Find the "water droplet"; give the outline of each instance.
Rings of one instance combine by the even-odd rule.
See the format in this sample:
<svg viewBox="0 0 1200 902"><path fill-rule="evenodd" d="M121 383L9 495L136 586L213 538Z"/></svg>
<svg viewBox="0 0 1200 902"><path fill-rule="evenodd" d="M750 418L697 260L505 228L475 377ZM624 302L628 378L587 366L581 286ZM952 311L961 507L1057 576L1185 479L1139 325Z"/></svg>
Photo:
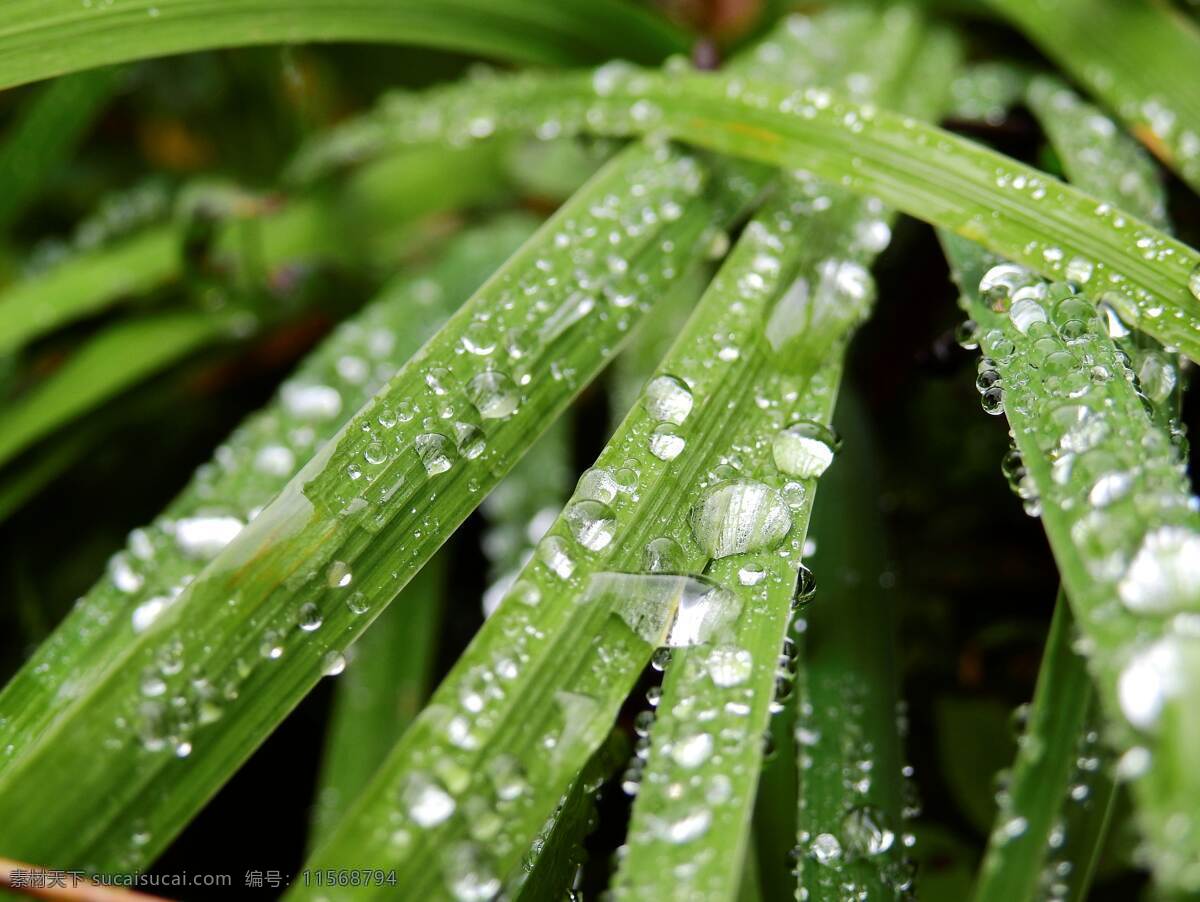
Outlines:
<svg viewBox="0 0 1200 902"><path fill-rule="evenodd" d="M1200 300L1200 263L1190 273L1188 281L1188 286L1189 290L1195 299Z"/></svg>
<svg viewBox="0 0 1200 902"><path fill-rule="evenodd" d="M346 664L346 659L340 652L333 650L325 655L322 665L322 671L323 675L332 677L339 675L345 670Z"/></svg>
<svg viewBox="0 0 1200 902"><path fill-rule="evenodd" d="M350 585L352 581L352 573L348 565L344 562L339 560L332 561L326 571L326 584L331 588L344 588Z"/></svg>
<svg viewBox="0 0 1200 902"><path fill-rule="evenodd" d="M981 404L984 411L990 415L996 416L1004 413L1004 396L1003 389L998 385L994 385L981 393Z"/></svg>
<svg viewBox="0 0 1200 902"><path fill-rule="evenodd" d="M300 607L297 613L297 625L303 630L307 632L312 632L319 629L323 622L323 617L319 608L313 603L307 602Z"/></svg>
<svg viewBox="0 0 1200 902"><path fill-rule="evenodd" d="M896 838L892 830L885 828L882 812L870 807L859 807L851 810L843 819L841 832L847 853L851 856L862 857L869 857L881 854L891 849Z"/></svg>
<svg viewBox="0 0 1200 902"><path fill-rule="evenodd" d="M712 736L707 733L699 733L679 740L674 743L671 750L671 758L680 765L687 768L693 768L698 766L710 757L713 749L713 743Z"/></svg>
<svg viewBox="0 0 1200 902"><path fill-rule="evenodd" d="M436 433L427 433L417 436L414 440L414 447L418 456L428 475L433 476L443 473L450 469L454 461L455 451L451 442L446 436Z"/></svg>
<svg viewBox="0 0 1200 902"><path fill-rule="evenodd" d="M792 523L790 509L780 494L764 484L751 480L734 480L721 483L707 490L693 507L690 516L690 524L695 538L708 557L716 559L751 551L770 550L778 546L791 529Z"/></svg>
<svg viewBox="0 0 1200 902"><path fill-rule="evenodd" d="M652 573L679 573L683 568L685 557L682 547L673 538L663 536L650 540L647 544L645 551L643 569Z"/></svg>
<svg viewBox="0 0 1200 902"><path fill-rule="evenodd" d="M646 642L656 647L683 647L703 644L735 621L741 610L741 600L735 593L705 578L674 574L662 574L605 572L594 575L589 582L583 599L584 603L600 602L609 606Z"/></svg>
<svg viewBox="0 0 1200 902"><path fill-rule="evenodd" d="M426 775L421 773L411 773L407 777L400 796L401 803L411 819L422 827L431 828L445 821L455 811L455 801L445 790Z"/></svg>
<svg viewBox="0 0 1200 902"><path fill-rule="evenodd" d="M818 477L828 468L840 446L840 440L831 428L814 420L799 420L777 433L773 441L772 450L775 463L781 472L804 479Z"/></svg>
<svg viewBox="0 0 1200 902"><path fill-rule="evenodd" d="M1026 334L1035 323L1049 321L1045 310L1037 300L1029 297L1023 297L1014 301L1009 311L1009 315L1014 325L1022 334Z"/></svg>
<svg viewBox="0 0 1200 902"><path fill-rule="evenodd" d="M590 468L582 474L577 484L575 493L577 497L607 503L611 503L616 497L619 490L619 486L612 473L603 468Z"/></svg>
<svg viewBox="0 0 1200 902"><path fill-rule="evenodd" d="M551 535L546 537L537 545L537 554L540 560L554 573L562 579L568 579L573 574L575 565L570 553L570 547L566 540L559 536Z"/></svg>
<svg viewBox="0 0 1200 902"><path fill-rule="evenodd" d="M820 833L811 841L809 848L809 854L814 860L823 865L830 865L840 860L842 855L842 850L840 842L832 833Z"/></svg>
<svg viewBox="0 0 1200 902"><path fill-rule="evenodd" d="M795 588L792 601L793 610L800 608L811 602L815 595L817 586L814 574L807 566L801 564L798 568Z"/></svg>
<svg viewBox="0 0 1200 902"><path fill-rule="evenodd" d="M664 423L656 427L649 438L649 449L654 456L663 461L670 461L676 458L683 450L685 446L685 439L677 434L674 425L668 423Z"/></svg>
<svg viewBox="0 0 1200 902"><path fill-rule="evenodd" d="M732 645L720 645L712 649L706 659L706 668L710 678L714 684L723 688L728 688L742 684L750 677L753 667L753 657L747 649Z"/></svg>
<svg viewBox="0 0 1200 902"><path fill-rule="evenodd" d="M505 373L495 370L487 370L473 377L467 384L467 396L484 419L503 419L513 414L518 409L520 398L519 391L514 381Z"/></svg>
<svg viewBox="0 0 1200 902"><path fill-rule="evenodd" d="M603 502L594 500L582 500L570 504L564 512L564 517L575 538L586 548L595 552L605 548L612 540L616 532L616 518L611 508Z"/></svg>
<svg viewBox="0 0 1200 902"><path fill-rule="evenodd" d="M738 569L738 579L740 584L744 586L753 586L757 585L764 580L767 574L765 568L758 564L754 563L749 563Z"/></svg>
<svg viewBox="0 0 1200 902"><path fill-rule="evenodd" d="M683 423L691 412L693 404L693 397L686 384L682 380L670 375L660 375L650 380L646 387L644 395L646 409L655 420L677 424Z"/></svg>
<svg viewBox="0 0 1200 902"><path fill-rule="evenodd" d="M177 520L174 526L174 533L177 544L183 553L194 558L210 559L216 556L242 529L244 525L239 518L228 516L196 516Z"/></svg>
<svg viewBox="0 0 1200 902"><path fill-rule="evenodd" d="M1182 651L1178 637L1167 636L1143 648L1134 654L1120 673L1117 689L1119 704L1127 720L1138 729L1149 730L1154 728L1167 701L1178 690L1182 665Z"/></svg>
<svg viewBox="0 0 1200 902"><path fill-rule="evenodd" d="M1118 586L1119 597L1126 607L1138 614L1163 613L1192 606L1200 593L1200 535L1183 527L1163 526L1148 532Z"/></svg>

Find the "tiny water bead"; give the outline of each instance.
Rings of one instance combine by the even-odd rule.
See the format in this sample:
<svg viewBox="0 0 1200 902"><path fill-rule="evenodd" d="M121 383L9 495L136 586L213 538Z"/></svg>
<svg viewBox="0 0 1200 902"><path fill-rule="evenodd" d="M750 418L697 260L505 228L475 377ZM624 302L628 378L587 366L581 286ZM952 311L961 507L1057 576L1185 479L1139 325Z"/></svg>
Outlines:
<svg viewBox="0 0 1200 902"><path fill-rule="evenodd" d="M775 463L781 472L803 479L814 478L822 475L832 462L841 444L840 439L831 427L814 420L798 420L776 434L772 444L772 452Z"/></svg>
<svg viewBox="0 0 1200 902"><path fill-rule="evenodd" d="M681 424L688 418L693 406L693 395L683 380L671 375L658 375L647 384L644 394L646 409L653 418L661 422Z"/></svg>
<svg viewBox="0 0 1200 902"><path fill-rule="evenodd" d="M752 551L768 551L779 546L792 528L791 510L779 492L758 481L743 479L719 483L705 491L692 509L689 522L696 541L710 558L717 559Z"/></svg>

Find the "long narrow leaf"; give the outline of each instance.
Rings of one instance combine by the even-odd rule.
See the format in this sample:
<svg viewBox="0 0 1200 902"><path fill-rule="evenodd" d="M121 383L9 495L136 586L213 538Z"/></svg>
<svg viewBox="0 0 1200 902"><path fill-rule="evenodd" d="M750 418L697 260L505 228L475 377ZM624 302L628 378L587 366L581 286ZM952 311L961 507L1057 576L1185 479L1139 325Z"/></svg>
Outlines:
<svg viewBox="0 0 1200 902"><path fill-rule="evenodd" d="M608 134L661 133L714 150L780 166L799 167L858 193L876 196L894 208L950 230L1049 277L1064 278L1068 272L1085 272L1101 297L1149 335L1200 359L1200 253L1110 204L975 143L910 118L846 100L822 87L793 91L779 85L737 77L677 73L663 74L610 65L589 75L523 76L391 99L375 117L348 125L298 158L298 170L318 170L336 160L361 158L391 146L442 140L461 141L502 128L538 132L591 131Z"/></svg>
<svg viewBox="0 0 1200 902"><path fill-rule="evenodd" d="M338 193L301 196L277 209L268 204L248 218L236 216L217 230L210 253L213 265L229 272L231 279L244 278L251 261L244 260L247 242L257 251L253 265L270 272L282 264L300 261L373 261L373 254L395 237L397 227L424 215L495 198L506 189L495 148L476 148L452 153L425 150L388 159L357 171ZM13 283L0 292L0 353L7 353L56 328L179 278L183 274L185 234L190 223L184 218L147 229L95 250L81 252L48 270Z"/></svg>
<svg viewBox="0 0 1200 902"><path fill-rule="evenodd" d="M38 735L25 734L0 771L0 844L25 858L129 867L146 860L161 848L319 678L336 656L363 631L537 436L536 424L552 419L609 358L653 296L653 280L673 265L659 244L668 240L684 260L715 214L699 197L707 172L698 160L665 147L628 150L599 173L508 262L176 597L120 626L112 657L86 681L70 682ZM341 408L339 394L318 383L292 393L294 404L319 413ZM201 548L212 552L233 530L202 534ZM66 779L74 788L72 799L52 786ZM110 755L89 754L96 746L109 747Z"/></svg>
<svg viewBox="0 0 1200 902"><path fill-rule="evenodd" d="M31 740L50 729L72 692L97 680L127 645L139 638L138 629L168 605L227 540L286 484L308 457L337 431L338 427L448 315L454 304L482 281L531 230L528 222L513 218L460 240L441 264L423 275L401 279L357 319L346 324L286 382L277 400L242 426L155 523L130 535L129 548L111 559L107 575L85 596L59 628L0 694L0 749L4 749L4 771L22 739Z"/></svg>
<svg viewBox="0 0 1200 902"><path fill-rule="evenodd" d="M7 230L36 196L50 173L67 158L107 102L119 88L125 75L124 70L114 67L59 80L41 90L21 112L19 119L10 127L0 145L0 183L6 186L0 195L0 230Z"/></svg>
<svg viewBox="0 0 1200 902"><path fill-rule="evenodd" d="M1188 564L1200 543L1200 519L1183 468L1169 435L1150 416L1137 389L1136 376L1089 303L1059 284L1048 289L1009 263L989 269L972 247L949 235L945 240L971 315L981 327L980 347L989 359L982 378L985 408L1007 415L1022 462L1028 505L1040 514L1072 608L1085 639L1082 646L1109 722L1109 738L1123 753L1119 770L1130 779L1156 875L1168 887L1200 887L1200 827L1192 816L1200 804L1200 783L1189 761L1200 726L1187 697L1200 682L1200 650L1188 626L1200 593Z"/></svg>
<svg viewBox="0 0 1200 902"><path fill-rule="evenodd" d="M1064 595L1060 593L1026 726L1006 788L1002 790L998 820L990 840L973 897L978 902L1010 902L1048 898L1084 899L1101 846L1115 787L1110 771L1112 762L1100 743L1098 701L1082 657L1073 650L1073 620Z"/></svg>
<svg viewBox="0 0 1200 902"><path fill-rule="evenodd" d="M779 198L760 212L712 289L739 292L758 277L772 295L762 315L766 339L757 352L768 359L773 351L812 377L791 412L800 424L773 436L779 422L757 423L748 411L744 428L760 438L745 443L746 472L802 495L805 501L795 510L787 554L740 555L711 563L706 572L725 581L742 600L742 614L724 646L681 651L668 668L647 762L629 833L629 850L616 880L619 893L630 898L732 898L737 890L762 755L762 744L777 683L789 677L777 674L819 465L790 472L785 450L791 441L818 454L832 454L832 437L820 438L831 417L840 377L840 351L874 295L867 268L891 235L877 202L863 201L818 181L781 189ZM870 31L842 35L841 60L822 74L831 83L833 72L847 72L849 85L868 95L885 95L906 83L914 56L937 59L942 69L911 96L912 112L927 115L935 106L956 60L936 43L927 47L919 20L902 10L890 11L887 32L873 39ZM755 391L772 397L779 374L767 366ZM779 48L782 60L807 56L805 42ZM812 34L805 39L828 46L830 35ZM742 673L728 680L720 662ZM775 262L764 274L765 259Z"/></svg>
<svg viewBox="0 0 1200 902"><path fill-rule="evenodd" d="M663 20L620 0L504 0L360 0L334 5L316 0L300 0L286 4L245 3L240 0L149 0L56 6L37 0L9 0L0 29L0 89L111 63L220 47L319 41L360 41L426 45L525 62L558 65L587 62L616 55L648 63L685 48L681 36Z"/></svg>
<svg viewBox="0 0 1200 902"><path fill-rule="evenodd" d="M1052 6L1033 0L990 0L991 4L1011 20L1059 64L1116 112L1146 145L1195 189L1200 190L1200 76L1200 29L1168 4L1151 0L1057 0Z"/></svg>

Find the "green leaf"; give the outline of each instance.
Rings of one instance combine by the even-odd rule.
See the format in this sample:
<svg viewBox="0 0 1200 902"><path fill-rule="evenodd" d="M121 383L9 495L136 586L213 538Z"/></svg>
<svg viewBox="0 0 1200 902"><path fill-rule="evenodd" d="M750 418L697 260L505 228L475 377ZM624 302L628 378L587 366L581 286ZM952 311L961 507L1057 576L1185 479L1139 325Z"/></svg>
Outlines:
<svg viewBox="0 0 1200 902"><path fill-rule="evenodd" d="M989 0L997 8L1067 72L1105 102L1152 151L1195 189L1200 190L1200 80L1183 73L1193 73L1200 54L1200 31L1178 11L1154 0L1059 0L1050 6L1034 0Z"/></svg>
<svg viewBox="0 0 1200 902"><path fill-rule="evenodd" d="M296 197L280 209L248 198L235 197L229 219L219 225L209 253L212 266L233 282L253 279L282 265L299 261L372 263L392 251L399 227L431 213L492 199L503 194L505 187L497 148L482 147L453 152L428 148L378 161L356 172L337 193L321 192ZM182 214L169 223L144 230L93 251L83 251L44 272L18 281L0 291L0 354L10 352L56 328L109 307L124 298L145 294L182 276L188 217ZM248 216L236 215L242 206L251 209Z"/></svg>
<svg viewBox="0 0 1200 902"><path fill-rule="evenodd" d="M16 122L10 125L0 146L0 183L6 186L0 197L0 230L8 230L36 197L48 176L67 159L105 105L120 87L126 74L123 69L115 67L61 79L39 91L22 109Z"/></svg>
<svg viewBox="0 0 1200 902"><path fill-rule="evenodd" d="M107 64L206 49L277 43L349 41L423 45L529 63L568 65L621 56L640 62L653 62L686 47L683 37L662 19L621 0L507 0L502 4L480 0L355 0L351 5L299 0L282 7L228 0L130 0L126 2L49 6L40 0L9 0L0 34L0 89Z"/></svg>
<svg viewBox="0 0 1200 902"><path fill-rule="evenodd" d="M805 531L818 473L829 460L808 459L809 450L832 455L833 436L820 425L829 423L840 377L841 352L859 318L865 316L874 294L867 268L891 233L878 201L863 201L813 179L779 186L776 197L757 214L709 291L729 293L725 305L736 306L758 281L771 295L760 316L766 339L746 361L748 368L769 360L754 390L768 397L788 394L773 381L801 371L808 381L789 415L801 425L781 430L776 415L745 411L738 431L743 435L743 474L805 498L794 510L786 553L739 555L710 563L704 571L741 596L742 613L724 645L678 651L668 669L629 833L629 849L615 881L620 894L634 898L733 898L737 891L762 759L762 743L778 682L791 677L777 672L795 590ZM892 10L884 33L876 32L870 17L844 34L821 33L829 19L817 18L810 29L789 28L767 39L768 58L811 60L815 47L839 55L820 75L828 82L844 80L865 95L886 94L913 76L912 61L929 53L945 65L941 80L928 79L907 101L918 115L935 107L955 58L926 45L920 20L908 12ZM819 892L818 882L805 880L806 891ZM696 793L678 793L684 785L696 788ZM735 681L725 675L745 669Z"/></svg>
<svg viewBox="0 0 1200 902"><path fill-rule="evenodd" d="M1012 902L1045 898L1049 895L1072 899L1085 899L1095 863L1102 848L1106 824L1114 794L1110 757L1101 745L1098 704L1083 658L1071 649L1073 622L1064 594L1059 594L1036 689L1014 764L1000 795L1001 805L972 897L978 902ZM1059 868L1060 862L1069 862L1069 868Z"/></svg>
<svg viewBox="0 0 1200 902"><path fill-rule="evenodd" d="M0 845L23 859L135 868L165 844L391 600L577 391L605 365L657 290L709 226L745 203L746 184L732 185L725 213L701 198L708 172L697 159L666 148L635 147L609 164L506 263L332 440L179 593L148 614L116 619L106 661L80 681L52 668L40 680L60 679L70 687L36 732L23 728L0 772ZM337 390L320 382L294 384L284 395L285 406L331 417L343 404ZM214 551L233 530L221 529L182 533L186 550ZM13 721L26 706L20 693L7 693L3 711ZM592 286L586 297L575 290L580 281ZM53 790L69 778L73 792ZM110 749L103 757L89 752L99 745Z"/></svg>
<svg viewBox="0 0 1200 902"><path fill-rule="evenodd" d="M344 655L345 672L340 676L331 710L313 814L310 848L318 844L367 784L392 747L421 708L430 691L447 571L445 555L435 555L404 589L399 599L385 610L365 634Z"/></svg>
<svg viewBox="0 0 1200 902"><path fill-rule="evenodd" d="M1020 457L1020 490L1040 514L1084 641L1082 645L1108 721L1110 741L1124 753L1117 770L1130 780L1156 876L1166 886L1200 887L1200 827L1190 815L1200 804L1200 785L1186 751L1200 735L1195 709L1186 699L1200 683L1200 650L1186 625L1200 595L1185 564L1200 545L1200 518L1171 436L1147 412L1132 369L1090 304L1060 284L1045 289L1034 277L1008 264L981 275L990 262L961 240L948 235L945 241L971 316L981 326L980 346L991 362L982 369L985 406L1006 413ZM982 280L987 302L975 287Z"/></svg>
<svg viewBox="0 0 1200 902"><path fill-rule="evenodd" d="M391 147L410 143L469 140L482 121L490 132L500 128L535 132L659 133L717 151L778 166L797 166L857 193L876 196L890 206L966 237L1012 260L1055 279L1086 269L1104 300L1148 334L1200 360L1200 253L1110 204L978 144L910 118L842 99L824 88L797 90L745 78L680 72L658 73L611 65L588 75L521 76L441 89L425 95L391 98L374 117L351 123L309 149L297 159L298 171L315 172L341 161L365 158Z"/></svg>
<svg viewBox="0 0 1200 902"><path fill-rule="evenodd" d="M912 878L904 861L908 787L903 773L904 753L898 726L898 675L895 647L895 598L879 581L887 564L879 519L878 488L872 466L870 431L861 408L842 404L838 419L844 431L845 447L824 483L815 511L811 533L816 541L817 588L813 604L801 609L797 640L800 645L795 737L800 784L798 821L801 883L810 899L839 899L841 886L852 884L873 897L888 898L901 893Z"/></svg>
<svg viewBox="0 0 1200 902"><path fill-rule="evenodd" d="M0 463L6 462L71 419L111 398L123 390L174 363L220 336L234 334L234 317L212 313L180 311L151 314L132 318L108 328L76 350L51 377L15 402L0 408Z"/></svg>
<svg viewBox="0 0 1200 902"><path fill-rule="evenodd" d="M161 612L202 569L221 542L282 489L307 458L333 435L346 418L445 318L456 303L487 277L532 229L523 218L509 218L460 239L431 270L399 279L357 318L346 323L301 366L271 405L245 422L155 523L131 534L129 548L112 557L107 574L87 595L0 694L0 747L6 750L0 769L0 781L7 772L19 743L32 742L54 727L71 692L100 681L111 663L146 635L131 628ZM32 859L47 860L58 853L52 843ZM206 676L212 692L221 684ZM177 830L184 822L175 820L168 829ZM170 838L163 835L156 845L161 848ZM218 707L224 699L207 699ZM136 818L136 804L127 816Z"/></svg>

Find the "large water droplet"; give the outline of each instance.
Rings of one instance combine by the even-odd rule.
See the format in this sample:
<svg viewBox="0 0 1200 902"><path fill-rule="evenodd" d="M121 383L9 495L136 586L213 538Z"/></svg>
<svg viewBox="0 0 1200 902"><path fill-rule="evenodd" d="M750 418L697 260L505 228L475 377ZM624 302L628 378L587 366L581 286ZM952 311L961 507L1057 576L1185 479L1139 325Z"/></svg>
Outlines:
<svg viewBox="0 0 1200 902"><path fill-rule="evenodd" d="M691 510L690 523L696 541L710 558L716 559L751 551L770 550L778 546L793 526L790 509L780 494L764 484L751 480L734 480L717 484L705 492Z"/></svg>
<svg viewBox="0 0 1200 902"><path fill-rule="evenodd" d="M564 512L564 517L575 538L586 548L595 551L605 548L612 540L616 531L616 518L611 508L601 501L585 499L570 504Z"/></svg>
<svg viewBox="0 0 1200 902"><path fill-rule="evenodd" d="M686 647L705 643L735 621L741 609L741 600L735 593L705 578L674 574L641 574L606 572L591 577L583 602L607 604L646 642L657 647Z"/></svg>
<svg viewBox="0 0 1200 902"><path fill-rule="evenodd" d="M467 383L467 396L484 419L502 419L511 415L518 409L520 397L518 389L514 381L505 373L493 369L478 374Z"/></svg>
<svg viewBox="0 0 1200 902"><path fill-rule="evenodd" d="M407 777L400 796L401 803L411 819L421 826L428 828L436 826L446 820L455 810L455 801L445 790L426 775L421 773L412 773Z"/></svg>
<svg viewBox="0 0 1200 902"><path fill-rule="evenodd" d="M830 465L840 445L840 440L831 428L815 420L799 420L777 433L773 441L772 450L775 463L781 472L801 478L812 478L820 476Z"/></svg>
<svg viewBox="0 0 1200 902"><path fill-rule="evenodd" d="M1179 690L1183 661L1179 637L1167 636L1142 649L1133 655L1120 674L1117 687L1119 704L1125 716L1134 727L1145 730L1153 729L1168 699Z"/></svg>
<svg viewBox="0 0 1200 902"><path fill-rule="evenodd" d="M1162 613L1193 606L1200 595L1200 535L1182 527L1164 526L1148 532L1118 586L1118 594L1125 606L1137 613Z"/></svg>
<svg viewBox="0 0 1200 902"><path fill-rule="evenodd" d="M443 473L450 469L454 462L455 452L454 446L446 436L438 433L427 433L417 436L414 440L414 447L418 456L428 475L433 476Z"/></svg>
<svg viewBox="0 0 1200 902"><path fill-rule="evenodd" d="M645 405L647 410L656 420L678 424L683 423L692 410L693 400L691 392L683 381L671 375L659 375L648 383L645 390Z"/></svg>
<svg viewBox="0 0 1200 902"><path fill-rule="evenodd" d="M178 520L174 526L175 539L181 551L188 556L204 559L212 559L240 532L244 525L239 518L228 516L196 516Z"/></svg>

